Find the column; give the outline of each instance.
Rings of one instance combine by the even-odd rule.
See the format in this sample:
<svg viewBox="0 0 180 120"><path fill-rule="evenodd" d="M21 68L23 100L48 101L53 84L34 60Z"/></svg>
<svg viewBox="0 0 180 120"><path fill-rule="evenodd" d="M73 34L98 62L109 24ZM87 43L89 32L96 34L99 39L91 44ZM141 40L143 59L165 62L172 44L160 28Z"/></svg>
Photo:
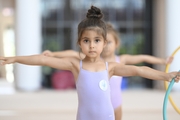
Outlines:
<svg viewBox="0 0 180 120"><path fill-rule="evenodd" d="M27 55L37 54L41 53L41 23L40 4L40 0L16 0L16 16L15 25L16 39L16 55L20 56ZM30 66L19 64L15 64L15 82L17 89L23 90L26 91L33 91L37 90L41 88L41 67L37 66Z"/></svg>
<svg viewBox="0 0 180 120"><path fill-rule="evenodd" d="M164 60L167 56L166 57L165 39L166 35L165 37L165 23L166 19L165 14L166 16L165 9L166 9L165 6L165 0L154 0L153 3L153 12L152 10L153 14L153 55L160 58L164 58ZM161 81L156 81L152 82L154 83L154 88L159 89L163 89L164 91L164 83ZM154 68L158 70L164 71L165 70L165 66L163 65L153 65Z"/></svg>
<svg viewBox="0 0 180 120"><path fill-rule="evenodd" d="M171 55L174 50L178 47L180 46L180 0L166 0L166 52L167 56ZM180 66L179 62L180 58L180 50L177 55L176 55L172 64L171 63L170 71L176 71L180 70ZM178 90L180 91L180 84L174 84L173 89Z"/></svg>

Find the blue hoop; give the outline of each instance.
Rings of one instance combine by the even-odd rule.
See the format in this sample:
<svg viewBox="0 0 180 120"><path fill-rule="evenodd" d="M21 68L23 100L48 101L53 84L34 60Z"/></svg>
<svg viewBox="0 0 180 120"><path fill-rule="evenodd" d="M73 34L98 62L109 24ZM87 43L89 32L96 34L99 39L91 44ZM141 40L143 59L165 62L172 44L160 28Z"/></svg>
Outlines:
<svg viewBox="0 0 180 120"><path fill-rule="evenodd" d="M175 82L174 78L173 78L169 85L164 98L163 109L163 120L167 120L167 103L170 92ZM180 71L179 70L179 72L180 72Z"/></svg>
<svg viewBox="0 0 180 120"><path fill-rule="evenodd" d="M163 120L167 120L167 107L168 97L173 86L175 82L173 78L169 85L164 98L163 109Z"/></svg>

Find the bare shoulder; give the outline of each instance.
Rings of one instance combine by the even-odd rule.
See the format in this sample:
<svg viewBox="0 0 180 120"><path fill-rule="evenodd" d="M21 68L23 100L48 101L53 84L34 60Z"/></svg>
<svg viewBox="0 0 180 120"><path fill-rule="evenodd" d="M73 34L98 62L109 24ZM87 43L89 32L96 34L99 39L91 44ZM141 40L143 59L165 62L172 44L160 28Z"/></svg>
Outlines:
<svg viewBox="0 0 180 120"><path fill-rule="evenodd" d="M79 64L78 64L80 60L78 58L74 57L67 57L61 58L49 57L42 55L42 57L43 65L58 69L65 70L69 70L71 71L75 68L73 67L77 67L74 69L77 69Z"/></svg>
<svg viewBox="0 0 180 120"><path fill-rule="evenodd" d="M72 65L79 66L80 62L81 59L76 57L69 57L70 61L74 64Z"/></svg>
<svg viewBox="0 0 180 120"><path fill-rule="evenodd" d="M62 63L66 63L66 62L70 63L71 68L74 68L74 66L76 70L79 66L80 60L80 59L76 57L72 56L74 57L65 57L60 59L65 62Z"/></svg>
<svg viewBox="0 0 180 120"><path fill-rule="evenodd" d="M108 62L108 66L109 70L111 70L115 68L117 66L121 66L125 64L114 62Z"/></svg>
<svg viewBox="0 0 180 120"><path fill-rule="evenodd" d="M57 65L56 63L56 67L62 70L68 70L72 72L76 80L80 70L80 59L76 57L65 57L63 58L53 58L55 59L59 59L59 64L60 62L61 60L61 64L60 64Z"/></svg>
<svg viewBox="0 0 180 120"><path fill-rule="evenodd" d="M114 73L115 67L119 65L121 65L121 63L113 62L108 62L108 66L109 76L111 77Z"/></svg>

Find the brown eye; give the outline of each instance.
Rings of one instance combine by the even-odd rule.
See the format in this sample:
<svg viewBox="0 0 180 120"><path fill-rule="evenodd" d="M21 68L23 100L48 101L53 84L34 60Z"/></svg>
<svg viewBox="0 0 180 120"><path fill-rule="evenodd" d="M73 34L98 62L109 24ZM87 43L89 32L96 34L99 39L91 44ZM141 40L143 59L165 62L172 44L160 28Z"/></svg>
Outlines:
<svg viewBox="0 0 180 120"><path fill-rule="evenodd" d="M95 40L96 42L100 42L100 40L98 39Z"/></svg>
<svg viewBox="0 0 180 120"><path fill-rule="evenodd" d="M87 41L89 40L84 40L85 43L89 42Z"/></svg>

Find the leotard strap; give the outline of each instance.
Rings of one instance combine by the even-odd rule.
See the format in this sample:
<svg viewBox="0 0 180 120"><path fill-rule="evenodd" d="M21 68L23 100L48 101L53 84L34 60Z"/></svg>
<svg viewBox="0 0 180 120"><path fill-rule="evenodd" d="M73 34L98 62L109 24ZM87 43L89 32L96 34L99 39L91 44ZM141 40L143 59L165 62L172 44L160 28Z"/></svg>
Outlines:
<svg viewBox="0 0 180 120"><path fill-rule="evenodd" d="M106 70L108 70L108 62L106 62Z"/></svg>
<svg viewBox="0 0 180 120"><path fill-rule="evenodd" d="M82 67L82 60L80 60L80 70Z"/></svg>

